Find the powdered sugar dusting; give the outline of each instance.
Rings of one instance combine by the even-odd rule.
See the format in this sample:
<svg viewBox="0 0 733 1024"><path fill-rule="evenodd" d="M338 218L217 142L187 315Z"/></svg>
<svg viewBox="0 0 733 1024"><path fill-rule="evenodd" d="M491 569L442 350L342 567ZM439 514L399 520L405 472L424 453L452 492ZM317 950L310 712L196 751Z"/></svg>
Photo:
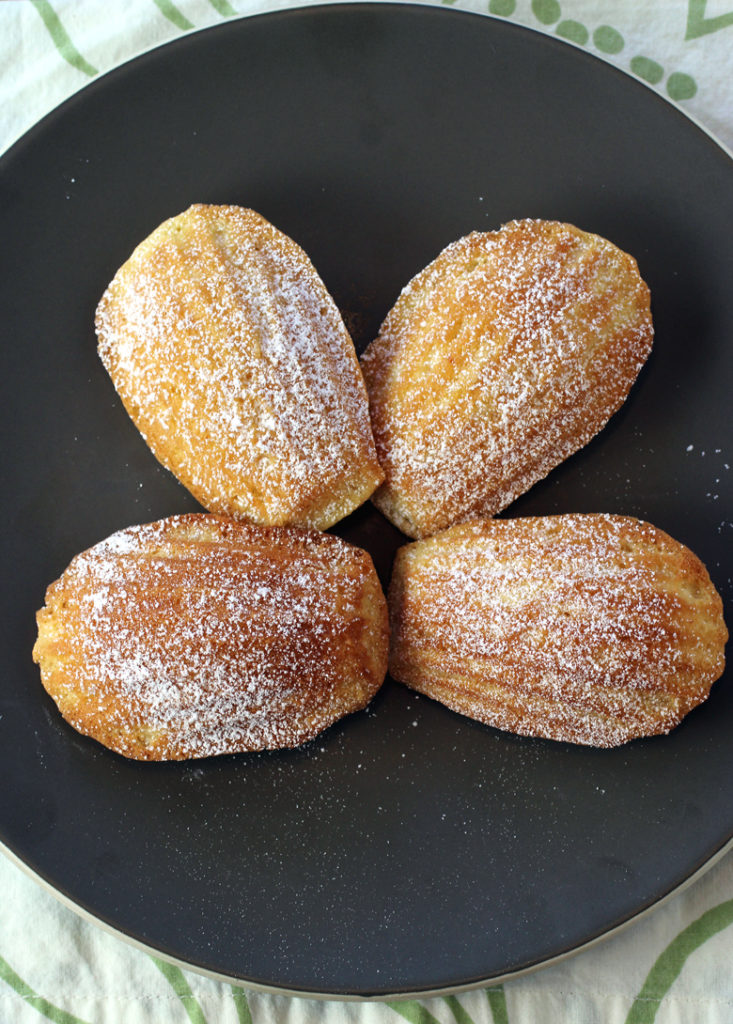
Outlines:
<svg viewBox="0 0 733 1024"><path fill-rule="evenodd" d="M234 207L196 206L160 226L135 252L118 274L100 303L97 315L100 354L130 414L154 452L208 508L269 523L290 523L326 527L364 501L382 478L372 440L365 390L352 344L331 297L302 250L255 213Z"/></svg>
<svg viewBox="0 0 733 1024"><path fill-rule="evenodd" d="M198 757L234 751L298 745L347 712L365 706L382 681L386 658L386 622L365 613L370 601L377 610L385 605L369 557L339 539L290 530L269 531L208 516L182 516L123 531L76 557L60 581L49 589L46 612L40 613L39 661L53 669L60 654L63 670L71 673L71 695L62 685L53 693L53 674L43 679L71 723L124 753L140 757ZM49 623L51 641L44 640L44 621Z"/></svg>
<svg viewBox="0 0 733 1024"><path fill-rule="evenodd" d="M652 335L648 290L638 275L635 262L610 243L566 225L522 220L493 233L473 234L453 243L406 287L361 361L369 393L375 439L387 480L374 500L412 536L423 536L471 516L498 512L594 435L621 404L650 351Z"/></svg>
<svg viewBox="0 0 733 1024"><path fill-rule="evenodd" d="M390 593L393 639L391 670L396 678L466 714L509 731L610 747L636 736L668 731L695 705L704 700L723 667L724 628L721 602L700 562L685 548L653 527L625 517L569 515L536 519L475 521L400 550Z"/></svg>

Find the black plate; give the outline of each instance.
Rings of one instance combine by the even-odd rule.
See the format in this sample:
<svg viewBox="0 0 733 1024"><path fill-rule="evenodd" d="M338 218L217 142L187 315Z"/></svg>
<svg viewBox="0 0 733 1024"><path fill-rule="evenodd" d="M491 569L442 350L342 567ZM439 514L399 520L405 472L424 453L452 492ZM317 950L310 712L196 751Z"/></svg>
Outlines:
<svg viewBox="0 0 733 1024"><path fill-rule="evenodd" d="M477 984L536 965L601 935L659 901L726 845L733 831L733 690L728 676L673 734L608 752L520 738L473 723L388 681L368 711L343 721L299 751L154 765L128 762L68 728L41 688L30 654L44 590L75 554L118 528L197 507L191 498L155 461L126 415L95 353L94 306L118 265L155 225L195 201L251 205L296 239L311 255L363 348L405 282L453 238L521 216L560 218L601 233L635 255L653 293L656 348L623 410L592 443L514 505L512 514L594 510L636 514L669 531L700 554L731 607L731 381L733 377L733 164L708 136L645 87L577 49L500 21L438 8L362 4L296 10L228 22L152 51L92 83L35 127L0 160L2 361L0 412L5 451L2 497L2 679L0 695L0 839L25 865L79 907L150 948L219 975L291 991L369 996ZM371 550L385 582L400 535L368 505L336 531Z"/></svg>

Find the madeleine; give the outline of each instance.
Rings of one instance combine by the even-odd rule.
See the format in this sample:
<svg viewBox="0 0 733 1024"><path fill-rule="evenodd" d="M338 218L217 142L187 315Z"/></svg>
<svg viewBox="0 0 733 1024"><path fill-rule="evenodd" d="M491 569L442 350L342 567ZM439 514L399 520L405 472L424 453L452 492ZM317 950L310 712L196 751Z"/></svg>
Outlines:
<svg viewBox="0 0 733 1024"><path fill-rule="evenodd" d="M601 430L624 401L650 351L653 337L649 292L633 259L608 241L567 224L522 219L489 233L473 233L451 244L405 287L362 359L377 450L386 479L372 499L379 509L409 537L425 537L464 519L498 513Z"/></svg>
<svg viewBox="0 0 733 1024"><path fill-rule="evenodd" d="M95 313L99 354L129 414L153 452L207 510L263 524L289 524L325 530L364 502L383 478L371 434L367 398L353 344L335 304L306 254L298 245L254 211L233 206L196 205L159 226L134 252L113 278Z"/></svg>
<svg viewBox="0 0 733 1024"><path fill-rule="evenodd" d="M509 520L482 519L458 525L434 537L409 544L398 551L389 593L392 640L389 670L395 679L473 719L517 734L610 748L638 737L668 732L709 695L713 682L723 673L726 633L721 600L701 562L689 549L648 523L622 516L570 514Z"/></svg>
<svg viewBox="0 0 733 1024"><path fill-rule="evenodd" d="M298 746L340 718L367 705L385 678L388 650L387 606L369 554L331 535L285 527L260 527L206 514L189 514L123 530L75 557L63 575L47 589L45 607L38 612L38 637L33 652L44 686L72 727L127 757L144 760L168 760Z"/></svg>

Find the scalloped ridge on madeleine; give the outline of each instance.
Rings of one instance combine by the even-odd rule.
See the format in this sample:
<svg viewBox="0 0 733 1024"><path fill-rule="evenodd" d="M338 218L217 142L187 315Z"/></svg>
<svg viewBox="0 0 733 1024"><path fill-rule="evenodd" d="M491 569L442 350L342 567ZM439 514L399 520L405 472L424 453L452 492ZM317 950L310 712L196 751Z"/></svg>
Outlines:
<svg viewBox="0 0 733 1024"><path fill-rule="evenodd" d="M706 699L714 681L723 673L726 633L721 600L700 560L687 548L650 524L621 515L572 514L507 520L482 519L457 525L431 538L405 545L398 551L388 597L392 632L390 673L397 680L471 718L513 733L612 748L634 738L669 732L689 711Z"/></svg>
<svg viewBox="0 0 733 1024"><path fill-rule="evenodd" d="M207 514L188 514L125 529L75 557L63 575L47 589L45 607L38 612L38 636L32 656L40 666L42 683L72 727L127 757L144 760L170 760L300 745L349 712L364 708L385 679L388 651L387 605L369 554L332 535L286 527L261 527Z"/></svg>
<svg viewBox="0 0 733 1024"><path fill-rule="evenodd" d="M520 219L492 232L470 234L450 245L405 287L361 360L377 449L386 480L372 498L377 507L409 537L424 537L465 519L498 513L570 455L586 444L622 404L650 351L653 337L649 293L634 259L603 238L558 222Z"/></svg>
<svg viewBox="0 0 733 1024"><path fill-rule="evenodd" d="M198 205L163 223L139 245L117 273L100 301L96 315L99 353L125 407L154 454L208 510L264 524L286 524L326 529L364 503L382 479L370 427L367 396L353 344L332 299L304 250L256 212L236 206Z"/></svg>

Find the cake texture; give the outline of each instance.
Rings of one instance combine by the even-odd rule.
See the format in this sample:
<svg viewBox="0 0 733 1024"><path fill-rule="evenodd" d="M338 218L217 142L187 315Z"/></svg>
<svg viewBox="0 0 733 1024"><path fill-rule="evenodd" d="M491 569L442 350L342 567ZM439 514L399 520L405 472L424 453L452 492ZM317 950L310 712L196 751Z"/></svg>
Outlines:
<svg viewBox="0 0 733 1024"><path fill-rule="evenodd" d="M237 206L196 205L163 223L142 242L116 274L95 312L99 354L128 412L155 455L208 510L262 524L328 528L365 501L382 479L370 428L367 398L353 344L334 302L304 250L257 213Z"/></svg>
<svg viewBox="0 0 733 1024"><path fill-rule="evenodd" d="M687 548L652 525L629 517L595 514L475 520L401 547L397 554L388 596L392 633L390 673L398 681L480 722L519 734L610 748L638 737L667 733L708 696L713 682L723 673L726 633L721 600L702 562Z"/></svg>
<svg viewBox="0 0 733 1024"><path fill-rule="evenodd" d="M144 760L166 760L299 746L344 715L365 707L383 682L389 652L386 602L369 554L334 536L295 528L255 526L215 515L188 514L125 529L75 557L61 577L49 586L44 607L38 613L38 636L33 653L43 684L66 720L78 730L124 756Z"/></svg>
<svg viewBox="0 0 733 1024"><path fill-rule="evenodd" d="M372 498L381 511L409 537L425 537L460 521L501 511L601 430L624 401L651 349L653 334L649 293L634 259L603 238L559 222L521 219L492 232L471 234L451 244L405 287L360 361L368 389L374 438L386 480Z"/></svg>

